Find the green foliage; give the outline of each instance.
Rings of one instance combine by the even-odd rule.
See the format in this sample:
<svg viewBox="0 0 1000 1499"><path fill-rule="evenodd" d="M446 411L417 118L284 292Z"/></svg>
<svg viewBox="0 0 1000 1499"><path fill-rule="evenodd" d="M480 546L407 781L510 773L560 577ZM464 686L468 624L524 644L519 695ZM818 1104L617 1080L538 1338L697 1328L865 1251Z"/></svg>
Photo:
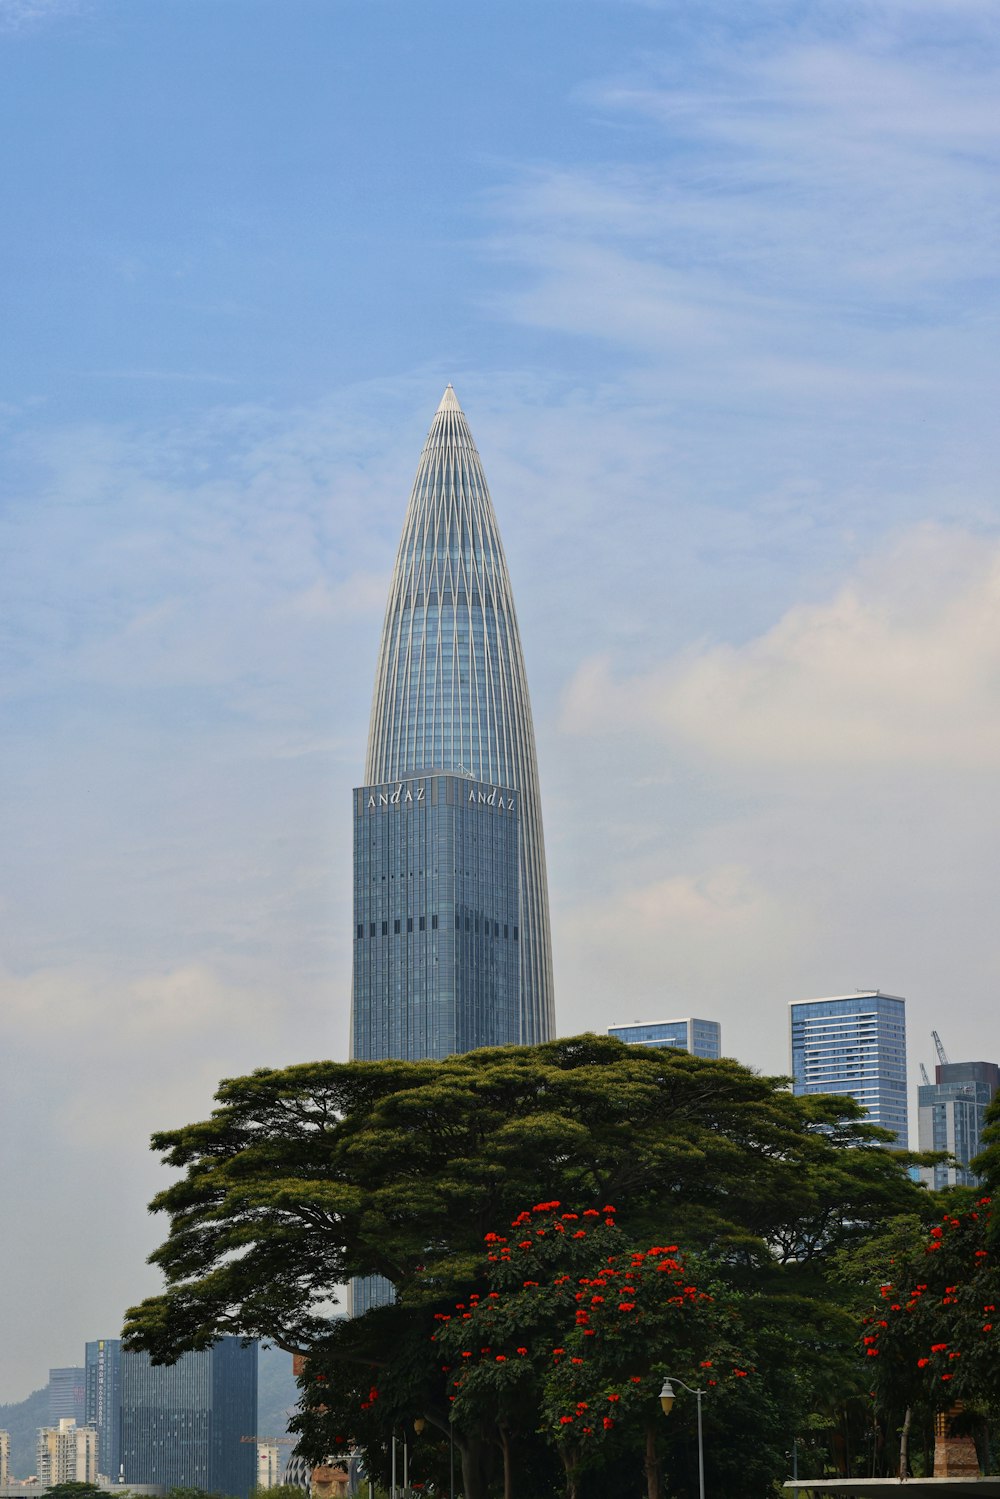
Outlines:
<svg viewBox="0 0 1000 1499"><path fill-rule="evenodd" d="M991 1198L983 1197L965 1211L947 1210L940 1221L888 1265L877 1303L865 1316L862 1343L876 1400L885 1405L901 1403L942 1411L959 1401L1000 1411L1000 1273L987 1243L993 1214Z"/></svg>
<svg viewBox="0 0 1000 1499"><path fill-rule="evenodd" d="M48 1495L56 1496L56 1499L97 1499L97 1496L106 1499L106 1491L101 1489L98 1485L82 1481L66 1481L49 1486L47 1491ZM123 1495L128 1491L122 1491Z"/></svg>
<svg viewBox="0 0 1000 1499"><path fill-rule="evenodd" d="M166 1499L229 1499L231 1498L217 1491L208 1491L195 1486L180 1486L170 1488L167 1493ZM301 1499L301 1489L296 1494L296 1499ZM105 1496L107 1491L101 1491Z"/></svg>
<svg viewBox="0 0 1000 1499"><path fill-rule="evenodd" d="M901 1212L919 1214L924 1194L906 1178L907 1156L877 1147L889 1141L847 1098L795 1098L780 1079L763 1078L732 1062L707 1062L683 1052L630 1048L610 1038L585 1036L537 1047L492 1049L435 1062L320 1063L224 1082L211 1119L154 1137L154 1145L183 1176L152 1204L170 1218L169 1236L152 1257L165 1273L166 1289L128 1312L125 1343L165 1362L224 1333L260 1337L310 1356L304 1407L295 1423L305 1455L318 1458L352 1437L369 1453L374 1476L385 1479L387 1434L423 1416L429 1425L419 1444L439 1482L453 1429L461 1452L463 1492L471 1499L487 1494L513 1439L530 1455L532 1479L547 1469L537 1432L555 1412L558 1382L496 1362L461 1391L461 1420L454 1425L430 1337L435 1318L503 1279L503 1264L489 1261L485 1237L537 1200L618 1205L618 1247L682 1244L732 1321L732 1354L768 1367L757 1396L713 1390L714 1408L737 1426L746 1407L746 1438L764 1468L817 1408L837 1401L852 1359L850 1320L828 1280L830 1257L859 1247L875 1226ZM353 1321L330 1321L330 1289L356 1275L386 1275L398 1299ZM643 1291L642 1314L656 1339L681 1325L659 1317ZM626 1358L631 1323L604 1339L606 1357ZM512 1327L530 1308L515 1286L503 1288ZM595 1276L593 1263L580 1270L564 1233L565 1274ZM749 1459L726 1481L748 1496ZM679 1414L668 1442L687 1442L686 1417ZM652 1360L639 1374L645 1399L656 1379Z"/></svg>

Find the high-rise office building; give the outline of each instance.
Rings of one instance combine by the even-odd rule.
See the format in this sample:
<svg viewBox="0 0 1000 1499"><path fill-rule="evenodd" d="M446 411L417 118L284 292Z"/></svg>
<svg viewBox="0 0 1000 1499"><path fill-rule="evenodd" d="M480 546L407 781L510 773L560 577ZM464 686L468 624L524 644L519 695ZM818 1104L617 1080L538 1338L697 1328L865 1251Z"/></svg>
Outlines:
<svg viewBox="0 0 1000 1499"><path fill-rule="evenodd" d="M10 1475L9 1467L10 1453L10 1433L5 1430L0 1430L0 1487L4 1487L9 1483Z"/></svg>
<svg viewBox="0 0 1000 1499"><path fill-rule="evenodd" d="M79 1366L50 1368L47 1390L48 1426L57 1429L61 1419L72 1419L80 1426L84 1425L85 1411L85 1369Z"/></svg>
<svg viewBox="0 0 1000 1499"><path fill-rule="evenodd" d="M712 1060L721 1059L721 1027L718 1022L690 1017L676 1020L652 1022L636 1022L611 1026L607 1034L630 1045L652 1048L671 1048L685 1050L697 1056Z"/></svg>
<svg viewBox="0 0 1000 1499"><path fill-rule="evenodd" d="M39 1484L45 1486L74 1482L96 1484L98 1475L97 1450L97 1432L91 1428L78 1426L74 1418L60 1418L57 1426L43 1428L38 1431L36 1455L36 1470Z"/></svg>
<svg viewBox="0 0 1000 1499"><path fill-rule="evenodd" d="M918 1146L920 1150L948 1151L958 1164L941 1163L931 1168L921 1168L921 1178L936 1190L955 1185L975 1186L979 1180L969 1168L970 1163L979 1152L987 1108L1000 1088L1000 1065L981 1062L941 1063L936 1066L934 1083L921 1084L918 1089Z"/></svg>
<svg viewBox="0 0 1000 1499"><path fill-rule="evenodd" d="M118 1479L121 1461L121 1343L119 1339L99 1339L85 1343L85 1423L96 1430L98 1437L98 1471L113 1481Z"/></svg>
<svg viewBox="0 0 1000 1499"><path fill-rule="evenodd" d="M848 1094L865 1107L873 1123L894 1132L899 1147L908 1146L905 999L875 990L790 1003L791 1067L795 1094Z"/></svg>
<svg viewBox="0 0 1000 1499"><path fill-rule="evenodd" d="M123 1352L121 1356L122 1421L121 1426L121 1457L125 1484L162 1484L168 1487L199 1488L241 1499L248 1499L257 1479L257 1344L244 1346L239 1338L225 1337L208 1350L184 1354L174 1365L156 1366L145 1353Z"/></svg>
<svg viewBox="0 0 1000 1499"><path fill-rule="evenodd" d="M363 786L354 791L354 963L351 1052L357 1059L441 1057L485 1045L544 1042L554 1027L546 870L534 739L524 663L508 573L486 478L463 412L450 385L435 416L419 463L392 578L377 667Z"/></svg>

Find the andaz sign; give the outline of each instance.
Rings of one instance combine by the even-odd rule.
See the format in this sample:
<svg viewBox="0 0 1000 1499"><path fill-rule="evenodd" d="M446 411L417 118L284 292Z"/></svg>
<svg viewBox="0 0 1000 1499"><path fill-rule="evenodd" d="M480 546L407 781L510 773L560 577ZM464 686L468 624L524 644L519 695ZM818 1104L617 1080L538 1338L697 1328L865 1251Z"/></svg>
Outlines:
<svg viewBox="0 0 1000 1499"><path fill-rule="evenodd" d="M422 783L418 786L413 786L400 782L395 789L370 793L367 805L370 810L378 808L425 801L425 787Z"/></svg>
<svg viewBox="0 0 1000 1499"><path fill-rule="evenodd" d="M494 806L501 812L513 812L515 808L515 800L513 796L505 797L502 791L494 787L488 792L470 786L468 801L470 804Z"/></svg>

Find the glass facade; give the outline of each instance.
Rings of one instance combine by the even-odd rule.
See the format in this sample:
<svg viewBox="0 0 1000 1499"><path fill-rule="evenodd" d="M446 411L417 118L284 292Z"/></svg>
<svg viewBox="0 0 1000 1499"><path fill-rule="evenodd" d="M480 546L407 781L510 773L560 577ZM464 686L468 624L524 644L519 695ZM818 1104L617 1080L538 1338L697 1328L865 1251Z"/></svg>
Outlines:
<svg viewBox="0 0 1000 1499"><path fill-rule="evenodd" d="M355 939L352 1054L357 1059L438 1058L484 1046L516 1044L520 1038L519 815L516 791L452 775L434 774L358 788L354 794L354 889Z"/></svg>
<svg viewBox="0 0 1000 1499"><path fill-rule="evenodd" d="M517 916L506 923L519 929L517 1027L497 1023L496 1007L486 1003L478 1017L455 1017L452 1031L460 1050L490 1043L494 1033L524 1045L549 1040L554 1030L547 882L534 738L524 663L506 562L483 469L463 412L450 385L436 414L418 466L390 588L375 681L365 773L366 788L379 788L435 771L468 778L490 788L507 788L517 794ZM383 1004L384 987L371 987L369 939L356 939L355 956L363 967L354 987L355 1046L376 1047L354 1055L438 1055L418 1051L424 1034L437 1046L448 1029L442 1015L431 1017L403 1040L391 1023L367 1025L359 1010L368 994ZM426 955L420 945L400 943L386 951L388 960L399 964L398 994L401 1002L412 984L405 967ZM442 1005L462 1003L459 985L452 1000L449 979L442 978ZM377 1035L408 1050L378 1052ZM488 901L480 909L481 919L500 920ZM403 916L402 905L375 920L394 920ZM373 918L357 910L354 929ZM462 875L475 884L470 865ZM469 956L469 970L480 960Z"/></svg>
<svg viewBox="0 0 1000 1499"><path fill-rule="evenodd" d="M118 1478L121 1461L121 1344L119 1339L100 1339L85 1344L85 1424L94 1428L98 1435L98 1472L114 1481Z"/></svg>
<svg viewBox="0 0 1000 1499"><path fill-rule="evenodd" d="M900 1148L908 1146L905 1010L905 999L873 991L790 1003L792 1084L795 1094L848 1094L866 1108L873 1122L894 1132Z"/></svg>
<svg viewBox="0 0 1000 1499"><path fill-rule="evenodd" d="M952 1185L976 1186L979 1179L969 1168L970 1162L979 1153L987 1108L1000 1088L1000 1068L997 1064L981 1062L939 1064L936 1068L934 1084L922 1084L918 1090L918 1145L921 1150L948 1151L958 1164L941 1163L931 1168L921 1168L921 1178L937 1191Z"/></svg>
<svg viewBox="0 0 1000 1499"><path fill-rule="evenodd" d="M243 1345L238 1338L226 1337L207 1350L183 1355L174 1366L154 1366L145 1353L122 1353L122 1405L121 1452L125 1483L199 1488L241 1499L248 1499L256 1484L257 1344Z"/></svg>
<svg viewBox="0 0 1000 1499"><path fill-rule="evenodd" d="M80 1366L50 1368L47 1390L48 1425L57 1429L60 1419L74 1419L79 1427L84 1425L85 1402L85 1369Z"/></svg>
<svg viewBox="0 0 1000 1499"><path fill-rule="evenodd" d="M716 1061L721 1057L721 1025L717 1022L690 1017L685 1019L656 1022L637 1022L609 1027L608 1034L628 1044L649 1047L664 1047L686 1050L697 1056Z"/></svg>

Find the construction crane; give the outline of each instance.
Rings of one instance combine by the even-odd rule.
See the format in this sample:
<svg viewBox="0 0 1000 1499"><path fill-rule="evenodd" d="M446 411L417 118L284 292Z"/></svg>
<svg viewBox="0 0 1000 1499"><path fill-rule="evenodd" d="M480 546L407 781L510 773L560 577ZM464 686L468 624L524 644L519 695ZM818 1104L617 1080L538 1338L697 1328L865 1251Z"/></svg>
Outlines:
<svg viewBox="0 0 1000 1499"><path fill-rule="evenodd" d="M949 1059L937 1031L933 1029L932 1035L935 1045L939 1061L943 1065L949 1065Z"/></svg>
<svg viewBox="0 0 1000 1499"><path fill-rule="evenodd" d="M925 1065L921 1062L919 1065L922 1083L929 1086L930 1084L930 1079Z"/></svg>

